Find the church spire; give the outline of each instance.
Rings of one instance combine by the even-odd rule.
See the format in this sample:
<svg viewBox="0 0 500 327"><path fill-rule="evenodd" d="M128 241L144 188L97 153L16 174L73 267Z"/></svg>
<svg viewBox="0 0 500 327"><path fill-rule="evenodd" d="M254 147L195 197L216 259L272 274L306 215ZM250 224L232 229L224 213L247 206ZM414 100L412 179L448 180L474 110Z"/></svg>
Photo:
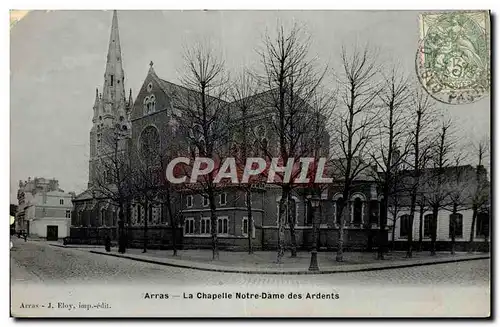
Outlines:
<svg viewBox="0 0 500 327"><path fill-rule="evenodd" d="M124 110L125 104L124 74L122 65L121 50L119 35L117 11L114 9L113 14L108 50L106 66L104 77L103 95L104 109L104 115L110 118L118 116L118 111Z"/></svg>
<svg viewBox="0 0 500 327"><path fill-rule="evenodd" d="M94 104L93 109L94 113L92 122L95 123L97 122L97 118L99 115L99 103L100 101L98 88L96 88L96 91Z"/></svg>
<svg viewBox="0 0 500 327"><path fill-rule="evenodd" d="M129 96L128 102L128 106L130 109L133 104L132 94L132 90L130 87Z"/></svg>
<svg viewBox="0 0 500 327"><path fill-rule="evenodd" d="M97 87L96 89L95 100L94 105L94 109L97 108L99 100L99 92Z"/></svg>

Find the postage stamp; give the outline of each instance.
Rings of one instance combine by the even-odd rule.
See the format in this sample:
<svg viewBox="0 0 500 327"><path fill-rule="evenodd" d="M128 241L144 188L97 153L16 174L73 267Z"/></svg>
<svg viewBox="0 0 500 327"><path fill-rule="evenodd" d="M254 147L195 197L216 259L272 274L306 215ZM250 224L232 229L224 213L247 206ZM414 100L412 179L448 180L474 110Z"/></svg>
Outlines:
<svg viewBox="0 0 500 327"><path fill-rule="evenodd" d="M419 15L420 43L416 57L416 67L417 75L423 88L434 98L441 102L449 104L461 104L475 102L488 94L490 86L490 16L488 11L454 11L452 12L424 13Z"/></svg>

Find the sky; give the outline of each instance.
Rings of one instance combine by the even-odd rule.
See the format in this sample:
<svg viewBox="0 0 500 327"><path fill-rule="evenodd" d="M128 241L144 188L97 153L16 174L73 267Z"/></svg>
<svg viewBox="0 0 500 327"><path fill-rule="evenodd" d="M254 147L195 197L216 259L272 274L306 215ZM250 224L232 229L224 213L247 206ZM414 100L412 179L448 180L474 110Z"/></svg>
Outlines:
<svg viewBox="0 0 500 327"><path fill-rule="evenodd" d="M10 35L11 42L10 55L10 150L11 170L10 193L11 203L17 203L16 197L19 180L36 177L57 178L62 189L78 193L86 189L88 178L89 138L96 87L102 89L112 15L112 11L66 11L31 11L11 27ZM419 38L418 12L414 11L142 11L124 10L118 12L119 27L126 91L131 87L134 99L147 73L151 60L158 77L175 83L179 81L179 72L182 67L183 48L198 40L209 40L219 47L225 59L227 71L237 74L244 67L251 68L258 64L257 52L266 29L273 30L279 21L285 24L296 22L302 25L311 36L311 54L318 56L318 63L334 70L339 68L339 54L343 44L348 48L356 44L367 45L377 49L381 63L398 63L402 71L415 78L415 59ZM465 151L469 150L469 144L479 140L490 133L490 96L471 104L449 105L438 103L437 107L454 120Z"/></svg>

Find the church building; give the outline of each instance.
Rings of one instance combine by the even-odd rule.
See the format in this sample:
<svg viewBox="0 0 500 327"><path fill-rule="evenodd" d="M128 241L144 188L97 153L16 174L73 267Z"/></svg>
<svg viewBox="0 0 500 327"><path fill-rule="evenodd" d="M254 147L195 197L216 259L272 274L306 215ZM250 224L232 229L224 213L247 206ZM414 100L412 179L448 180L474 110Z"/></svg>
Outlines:
<svg viewBox="0 0 500 327"><path fill-rule="evenodd" d="M144 163L147 157L146 149L152 145L159 147L159 152L174 156L181 155L190 148L176 118L179 114L175 99L180 94L193 91L158 77L151 62L141 88L133 100L131 90L127 94L124 81L117 12L114 10L102 91L96 90L90 134L89 188L74 198L70 242L101 243L107 233L116 240L121 210L129 246L141 247L146 237L150 248L168 248L172 246L172 231L176 230L176 241L180 248L209 248L211 244L210 211L207 197L202 193L192 190L177 191L171 196L174 200L173 212L169 212L165 204L149 200L146 207L144 201L145 196L139 195L121 207L117 194L119 190L126 190L130 182L125 171L113 169L130 161L132 166ZM255 249L271 249L277 247L278 227L278 206L282 190L278 186L270 184L253 185L251 197L253 224L249 226L245 193L241 188L230 186L219 188L216 193L216 203L218 244L221 248L243 250L247 249L249 236ZM371 246L371 240L378 226L381 203L378 185L370 168L355 180L352 194L346 211L344 246L349 249L364 249ZM320 249L334 249L337 243L339 223L335 218L337 202L342 196L340 192L341 183L335 184L321 192L321 220L318 224L318 244ZM294 190L290 200L289 221L293 221L298 248L310 249L312 241L313 214L308 200L303 190ZM264 108L256 108L251 121L253 142L267 145L269 152L277 152L277 138L271 129L272 118ZM102 165L102 158L116 153L113 165ZM327 134L321 140L323 149L329 149L329 138ZM289 226L285 232L288 243L290 238ZM265 92L254 96L263 98L267 96ZM260 149L254 149L256 155Z"/></svg>

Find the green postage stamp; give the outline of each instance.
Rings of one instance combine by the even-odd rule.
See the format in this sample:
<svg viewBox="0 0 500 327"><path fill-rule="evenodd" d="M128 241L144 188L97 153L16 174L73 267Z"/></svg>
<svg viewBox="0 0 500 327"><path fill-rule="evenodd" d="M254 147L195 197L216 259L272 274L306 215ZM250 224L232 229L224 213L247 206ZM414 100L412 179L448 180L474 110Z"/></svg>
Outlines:
<svg viewBox="0 0 500 327"><path fill-rule="evenodd" d="M420 44L417 52L416 61L417 75L424 89L436 100L449 104L461 104L474 102L489 94L490 84L490 15L488 11L453 11L451 12L436 12L420 14L419 18Z"/></svg>

